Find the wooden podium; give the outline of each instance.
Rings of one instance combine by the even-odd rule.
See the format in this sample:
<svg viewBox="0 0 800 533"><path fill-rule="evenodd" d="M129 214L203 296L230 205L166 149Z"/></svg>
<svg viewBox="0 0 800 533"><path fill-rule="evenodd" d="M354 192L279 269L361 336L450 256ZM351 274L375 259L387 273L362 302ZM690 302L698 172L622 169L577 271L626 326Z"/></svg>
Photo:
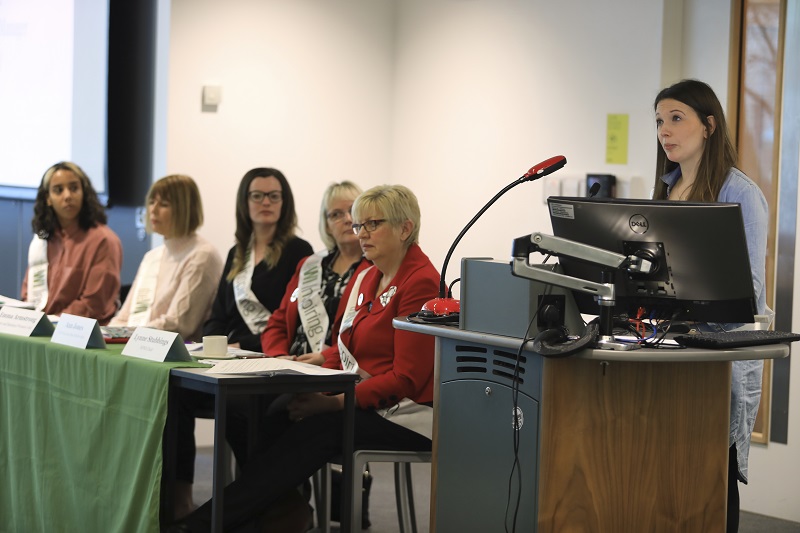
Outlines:
<svg viewBox="0 0 800 533"><path fill-rule="evenodd" d="M435 336L437 353L431 503L431 532L510 530L548 532L725 532L731 361L741 359L765 359L785 357L790 349L783 344L731 350L649 349L626 351L588 350L564 359L546 359L525 348L516 377L513 366L522 339L460 330L454 327L411 323L401 316L393 321L396 328Z"/></svg>

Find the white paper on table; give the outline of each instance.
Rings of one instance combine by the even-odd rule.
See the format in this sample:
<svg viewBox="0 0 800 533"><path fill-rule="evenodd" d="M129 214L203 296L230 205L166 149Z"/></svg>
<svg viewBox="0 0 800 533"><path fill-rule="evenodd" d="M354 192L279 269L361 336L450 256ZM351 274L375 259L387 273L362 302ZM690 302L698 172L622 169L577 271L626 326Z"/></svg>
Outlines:
<svg viewBox="0 0 800 533"><path fill-rule="evenodd" d="M32 303L19 300L12 298L6 296L0 295L0 306L6 306L27 309L34 309L34 305Z"/></svg>
<svg viewBox="0 0 800 533"><path fill-rule="evenodd" d="M277 372L288 370L310 375L329 375L346 373L345 371L325 368L315 365L278 358L258 358L254 359L246 359L226 360L218 362L215 366L207 370L207 373L222 374L247 374Z"/></svg>

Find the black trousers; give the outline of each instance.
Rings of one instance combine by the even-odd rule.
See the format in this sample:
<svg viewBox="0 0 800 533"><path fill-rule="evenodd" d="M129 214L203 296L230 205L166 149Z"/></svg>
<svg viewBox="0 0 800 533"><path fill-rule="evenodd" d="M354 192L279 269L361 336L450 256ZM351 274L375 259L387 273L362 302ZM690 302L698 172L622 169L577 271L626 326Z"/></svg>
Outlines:
<svg viewBox="0 0 800 533"><path fill-rule="evenodd" d="M264 511L267 505L289 490L298 486L331 460L341 455L343 413L339 411L312 416L296 422L290 422L285 412L278 412L267 418L262 447L251 457L241 475L224 490L224 531L235 530L256 518ZM355 414L354 449L376 449L422 451L431 451L431 440L408 429L388 421L373 411L368 411L357 408ZM183 521L191 531L209 531L211 524L211 501L202 506Z"/></svg>
<svg viewBox="0 0 800 533"><path fill-rule="evenodd" d="M738 532L739 526L740 502L738 487L739 478L737 452L735 443L729 449L728 493L727 496L727 533L734 533Z"/></svg>
<svg viewBox="0 0 800 533"><path fill-rule="evenodd" d="M176 457L164 457L164 461L173 461L175 465L175 474L178 481L193 483L196 453L196 446L194 434L195 430L195 417L200 416L204 418L213 418L214 396L206 393L187 389L179 389L173 393L177 395L176 400L176 412L168 412L168 420L174 418L176 426Z"/></svg>

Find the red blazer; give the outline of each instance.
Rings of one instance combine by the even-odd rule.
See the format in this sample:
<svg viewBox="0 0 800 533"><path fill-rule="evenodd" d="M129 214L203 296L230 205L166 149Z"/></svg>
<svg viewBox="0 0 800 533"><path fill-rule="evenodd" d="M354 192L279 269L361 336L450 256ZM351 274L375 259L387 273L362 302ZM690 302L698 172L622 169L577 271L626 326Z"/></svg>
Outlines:
<svg viewBox="0 0 800 533"><path fill-rule="evenodd" d="M282 298L279 308L274 311L270 317L267 327L261 336L262 352L269 356L287 355L295 336L300 318L298 311L298 300L291 301L291 296L299 284L299 279L301 268L308 258L308 256L299 262ZM347 302L346 294L350 294L346 288L337 310L336 315L328 326L333 327L340 322ZM351 284L357 275L372 263L363 258L350 280ZM337 338L334 334L334 343ZM338 332L338 327L334 330Z"/></svg>
<svg viewBox="0 0 800 533"><path fill-rule="evenodd" d="M409 248L400 268L383 294L387 294L394 286L395 292L385 306L374 296L382 273L376 268L371 269L366 275L359 289L360 304L356 306L357 312L352 327L341 333L342 340L357 361L360 368L372 376L356 385L356 404L363 409L377 409L390 407L406 397L418 403L432 404L433 398L434 364L434 336L397 330L392 325L392 320L398 316L405 316L420 311L424 303L438 294L439 273L418 245L414 244ZM324 351L326 367L341 368L338 345ZM343 293L340 308L346 307L353 283L352 279ZM336 340L340 319L333 332Z"/></svg>

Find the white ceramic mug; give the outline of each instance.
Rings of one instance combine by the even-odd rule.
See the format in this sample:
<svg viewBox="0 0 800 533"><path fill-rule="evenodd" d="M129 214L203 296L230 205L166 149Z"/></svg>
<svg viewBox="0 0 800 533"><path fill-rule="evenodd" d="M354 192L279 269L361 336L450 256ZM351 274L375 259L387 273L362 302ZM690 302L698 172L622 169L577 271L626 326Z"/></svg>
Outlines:
<svg viewBox="0 0 800 533"><path fill-rule="evenodd" d="M203 354L207 356L222 356L227 353L228 341L227 337L223 335L212 335L203 337Z"/></svg>

